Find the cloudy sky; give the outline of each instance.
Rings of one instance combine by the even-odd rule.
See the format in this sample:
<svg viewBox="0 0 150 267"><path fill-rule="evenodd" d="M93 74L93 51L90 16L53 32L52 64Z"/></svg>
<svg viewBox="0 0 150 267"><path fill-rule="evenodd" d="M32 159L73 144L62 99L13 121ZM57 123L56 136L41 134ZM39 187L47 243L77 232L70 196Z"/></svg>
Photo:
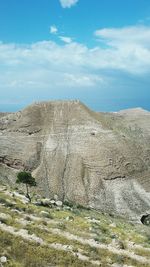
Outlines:
<svg viewBox="0 0 150 267"><path fill-rule="evenodd" d="M134 107L141 107L150 111L150 0L144 0L46 0L0 0L0 111L16 111L35 101L61 99L79 99L93 109L98 111L116 111L122 109Z"/></svg>

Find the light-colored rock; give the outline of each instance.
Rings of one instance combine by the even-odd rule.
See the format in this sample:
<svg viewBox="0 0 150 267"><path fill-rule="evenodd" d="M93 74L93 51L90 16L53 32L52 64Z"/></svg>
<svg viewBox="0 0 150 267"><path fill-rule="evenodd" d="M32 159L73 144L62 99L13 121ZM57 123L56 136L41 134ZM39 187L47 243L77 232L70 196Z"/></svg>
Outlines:
<svg viewBox="0 0 150 267"><path fill-rule="evenodd" d="M41 204L44 206L50 206L51 204L51 200L48 198L44 198L46 199L41 199Z"/></svg>
<svg viewBox="0 0 150 267"><path fill-rule="evenodd" d="M72 216L67 216L66 219L66 221L74 221L74 217Z"/></svg>
<svg viewBox="0 0 150 267"><path fill-rule="evenodd" d="M135 109L114 113L93 112L84 105L78 101L55 101L53 102L44 102L32 105L19 112L8 114L3 114L0 118L0 178L2 182L13 184L16 180L16 176L18 171L23 169L31 171L37 182L37 188L33 189L44 197L52 199L56 194L61 201L67 199L71 202L108 212L112 212L121 215L140 220L139 216L150 212L150 113L141 109Z"/></svg>
<svg viewBox="0 0 150 267"><path fill-rule="evenodd" d="M54 196L54 200L57 201L58 201L58 195L55 194Z"/></svg>
<svg viewBox="0 0 150 267"><path fill-rule="evenodd" d="M21 202L25 204L29 203L29 199L25 196L19 193L14 191L12 194L14 195L12 196L19 198Z"/></svg>
<svg viewBox="0 0 150 267"><path fill-rule="evenodd" d="M65 206L64 205L63 209L66 210L72 211L73 209L71 207Z"/></svg>
<svg viewBox="0 0 150 267"><path fill-rule="evenodd" d="M49 216L49 212L43 211L41 211L40 214L44 217L45 217Z"/></svg>
<svg viewBox="0 0 150 267"><path fill-rule="evenodd" d="M92 218L88 219L89 222L99 224L100 222L100 221L94 218L90 219Z"/></svg>
<svg viewBox="0 0 150 267"><path fill-rule="evenodd" d="M111 245L116 248L119 249L124 249L125 247L123 241L115 239L113 239Z"/></svg>
<svg viewBox="0 0 150 267"><path fill-rule="evenodd" d="M22 212L22 211L17 210L19 209L12 209L13 212L19 214L23 213Z"/></svg>
<svg viewBox="0 0 150 267"><path fill-rule="evenodd" d="M50 200L50 203L53 205L57 204L56 203L56 201L54 200Z"/></svg>
<svg viewBox="0 0 150 267"><path fill-rule="evenodd" d="M116 223L111 223L109 226L113 228L116 228Z"/></svg>
<svg viewBox="0 0 150 267"><path fill-rule="evenodd" d="M1 257L0 258L0 262L2 263L6 263L7 261L7 257L3 256Z"/></svg>
<svg viewBox="0 0 150 267"><path fill-rule="evenodd" d="M25 227L28 223L29 225L29 221L28 221L23 218L16 218L16 220L15 221Z"/></svg>
<svg viewBox="0 0 150 267"><path fill-rule="evenodd" d="M57 201L56 202L56 206L61 207L63 206L63 202L59 200Z"/></svg>
<svg viewBox="0 0 150 267"><path fill-rule="evenodd" d="M9 214L1 213L0 214L0 221L3 221L11 219L11 216Z"/></svg>

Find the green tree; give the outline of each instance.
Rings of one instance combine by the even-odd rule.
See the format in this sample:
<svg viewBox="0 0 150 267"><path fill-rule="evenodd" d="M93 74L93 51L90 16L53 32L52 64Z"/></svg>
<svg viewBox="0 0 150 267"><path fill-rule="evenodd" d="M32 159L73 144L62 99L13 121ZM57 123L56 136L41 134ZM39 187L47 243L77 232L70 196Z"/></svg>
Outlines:
<svg viewBox="0 0 150 267"><path fill-rule="evenodd" d="M29 200L31 203L31 196L29 194L29 187L35 186L37 185L34 176L33 178L30 172L22 171L23 172L19 172L17 175L17 178L16 183L20 183L18 184L22 183L26 185L26 196Z"/></svg>

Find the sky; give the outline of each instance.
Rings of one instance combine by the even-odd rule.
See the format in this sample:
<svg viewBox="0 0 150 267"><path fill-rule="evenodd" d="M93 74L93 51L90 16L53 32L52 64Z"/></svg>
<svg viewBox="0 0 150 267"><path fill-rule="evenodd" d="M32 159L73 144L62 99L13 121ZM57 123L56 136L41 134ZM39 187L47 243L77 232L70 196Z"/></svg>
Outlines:
<svg viewBox="0 0 150 267"><path fill-rule="evenodd" d="M20 0L0 0L0 111L17 111L34 102L54 100L59 100L78 99L86 104L92 109L98 111L116 111L129 108L141 107L150 111L150 0Z"/></svg>

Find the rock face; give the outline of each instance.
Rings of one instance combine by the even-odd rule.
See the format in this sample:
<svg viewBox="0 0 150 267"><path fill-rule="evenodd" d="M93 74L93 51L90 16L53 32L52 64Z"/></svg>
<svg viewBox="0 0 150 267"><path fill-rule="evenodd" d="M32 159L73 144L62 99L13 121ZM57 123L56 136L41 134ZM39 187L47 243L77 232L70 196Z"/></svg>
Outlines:
<svg viewBox="0 0 150 267"><path fill-rule="evenodd" d="M19 112L10 114L0 113L0 180L4 183L15 183L17 170L30 170L37 181L39 193L46 197L52 197L57 194L59 199L71 201L97 209L130 217L135 217L150 211L150 112L139 109L135 109L127 110L116 113L100 113L94 112L78 101L56 101L52 102L45 102L34 104Z"/></svg>

